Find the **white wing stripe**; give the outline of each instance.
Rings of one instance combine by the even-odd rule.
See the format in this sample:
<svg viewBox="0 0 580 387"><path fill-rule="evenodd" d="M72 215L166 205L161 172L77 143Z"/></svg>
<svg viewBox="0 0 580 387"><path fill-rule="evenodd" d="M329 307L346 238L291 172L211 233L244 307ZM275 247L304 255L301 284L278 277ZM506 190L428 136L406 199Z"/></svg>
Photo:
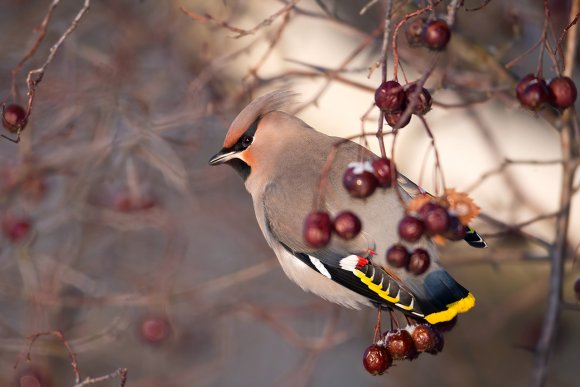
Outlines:
<svg viewBox="0 0 580 387"><path fill-rule="evenodd" d="M331 276L327 269L324 266L320 261L320 260L314 257L310 256L309 255L310 260L319 272L328 278L331 278Z"/></svg>

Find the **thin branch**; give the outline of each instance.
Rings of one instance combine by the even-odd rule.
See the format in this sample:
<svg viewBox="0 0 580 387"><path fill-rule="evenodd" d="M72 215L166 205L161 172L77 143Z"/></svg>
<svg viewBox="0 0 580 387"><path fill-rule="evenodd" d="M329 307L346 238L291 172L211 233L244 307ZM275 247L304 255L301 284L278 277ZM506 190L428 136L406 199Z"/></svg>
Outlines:
<svg viewBox="0 0 580 387"><path fill-rule="evenodd" d="M118 377L120 378L120 387L124 387L127 381L127 375L128 371L127 368L120 368L115 371L109 374L103 376L97 377L92 378L88 377L83 381L74 385L74 387L82 387L88 385L97 383Z"/></svg>

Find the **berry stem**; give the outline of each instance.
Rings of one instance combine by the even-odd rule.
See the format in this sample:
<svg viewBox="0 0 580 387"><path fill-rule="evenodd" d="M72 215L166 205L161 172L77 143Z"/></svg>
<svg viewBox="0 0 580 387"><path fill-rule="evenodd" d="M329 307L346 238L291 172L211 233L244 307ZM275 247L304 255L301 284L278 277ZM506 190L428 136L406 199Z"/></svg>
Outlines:
<svg viewBox="0 0 580 387"><path fill-rule="evenodd" d="M373 344L376 344L378 338L381 332L381 313L382 309L380 303L377 307L377 318L374 331Z"/></svg>

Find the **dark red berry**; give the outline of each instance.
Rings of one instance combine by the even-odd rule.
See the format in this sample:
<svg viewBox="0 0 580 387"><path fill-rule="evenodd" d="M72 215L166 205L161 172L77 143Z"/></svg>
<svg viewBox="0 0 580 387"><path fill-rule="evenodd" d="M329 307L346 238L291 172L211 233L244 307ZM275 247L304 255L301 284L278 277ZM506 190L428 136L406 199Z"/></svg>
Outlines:
<svg viewBox="0 0 580 387"><path fill-rule="evenodd" d="M447 231L443 235L448 239L452 241L458 241L464 239L467 231L465 226L459 221L458 217L450 215L449 220L449 226Z"/></svg>
<svg viewBox="0 0 580 387"><path fill-rule="evenodd" d="M434 355L435 355L443 350L444 346L444 337L440 330L434 329L432 329L435 335L435 345L431 349L424 351Z"/></svg>
<svg viewBox="0 0 580 387"><path fill-rule="evenodd" d="M530 73L520 79L516 86L516 96L519 100L523 94L526 88L532 83L534 83L538 81L538 77L534 74Z"/></svg>
<svg viewBox="0 0 580 387"><path fill-rule="evenodd" d="M406 241L411 242L415 242L419 240L423 234L425 230L425 226L421 220L413 216L407 215L399 222L398 230L400 237Z"/></svg>
<svg viewBox="0 0 580 387"><path fill-rule="evenodd" d="M447 23L443 20L439 19L440 20L433 20L427 23L423 29L421 37L424 45L429 48L433 50L443 50L449 42L451 36L451 32L449 27Z"/></svg>
<svg viewBox="0 0 580 387"><path fill-rule="evenodd" d="M437 234L442 234L448 230L450 223L449 215L447 209L440 205L432 202L428 202L421 207L419 211L419 215L421 216L427 232L432 235Z"/></svg>
<svg viewBox="0 0 580 387"><path fill-rule="evenodd" d="M382 83L375 91L375 102L378 107L385 112L392 112L401 110L405 101L405 93L402 86L396 81L391 80Z"/></svg>
<svg viewBox="0 0 580 387"><path fill-rule="evenodd" d="M417 351L414 344L413 340L411 336L407 330L402 329L388 332L385 337L385 346L391 356L393 360L402 360L409 359L411 360L417 357Z"/></svg>
<svg viewBox="0 0 580 387"><path fill-rule="evenodd" d="M325 246L330 242L332 227L333 229L332 222L328 213L320 211L316 211L309 214L306 218L304 225L303 233L304 239L308 245L314 248L320 248Z"/></svg>
<svg viewBox="0 0 580 387"><path fill-rule="evenodd" d="M392 359L388 351L383 347L374 344L367 348L364 354L363 360L363 364L365 368L370 374L375 375L380 375L384 373L392 364Z"/></svg>
<svg viewBox="0 0 580 387"><path fill-rule="evenodd" d="M387 250L386 257L387 262L392 266L398 268L407 267L409 260L409 253L405 246L401 244L395 244Z"/></svg>
<svg viewBox="0 0 580 387"><path fill-rule="evenodd" d="M385 120L389 126L394 127L400 122L402 117L403 117L404 112L402 111L397 111L399 112L384 113L384 116ZM402 121L399 125L398 128L402 128L406 126L410 123L411 119L411 115L409 115L406 120Z"/></svg>
<svg viewBox="0 0 580 387"><path fill-rule="evenodd" d="M438 341L437 333L429 326L425 324L421 324L414 327L414 329L411 335L416 348L418 352L427 352L431 351L436 348Z"/></svg>
<svg viewBox="0 0 580 387"><path fill-rule="evenodd" d="M422 35L425 24L425 20L421 19L422 18L418 18L409 23L409 24L405 31L405 35L409 46L414 47L419 47L423 45L423 40Z"/></svg>
<svg viewBox="0 0 580 387"><path fill-rule="evenodd" d="M17 216L12 214L6 214L2 219L1 225L3 233L8 240L14 243L18 242L25 238L29 234L31 227L31 222L29 218L21 216Z"/></svg>
<svg viewBox="0 0 580 387"><path fill-rule="evenodd" d="M19 105L14 104L10 104L4 108L3 113L2 122L4 127L10 132L15 133L20 129L21 131L27 124L26 110Z"/></svg>
<svg viewBox="0 0 580 387"><path fill-rule="evenodd" d="M361 230L362 225L360 219L353 213L349 211L343 211L336 216L334 220L334 230L337 235L342 238L347 240L352 239L358 235Z"/></svg>
<svg viewBox="0 0 580 387"><path fill-rule="evenodd" d="M569 107L573 105L576 100L577 96L577 90L574 81L568 77L562 76L554 78L550 81L549 86L550 91L552 99L551 100L552 105L557 108L564 109Z"/></svg>
<svg viewBox="0 0 580 387"><path fill-rule="evenodd" d="M369 163L351 163L343 175L343 185L350 195L356 198L365 198L373 194L377 187L378 182L373 173L373 170Z"/></svg>
<svg viewBox="0 0 580 387"><path fill-rule="evenodd" d="M383 188L387 188L391 186L392 182L392 168L390 159L384 158L374 159L371 163L373 170L373 172L378 182L378 186Z"/></svg>
<svg viewBox="0 0 580 387"><path fill-rule="evenodd" d="M541 109L546 105L549 104L551 99L550 92L546 84L545 80L536 78L528 81L527 85L519 95L517 90L521 89L519 83L515 90L521 105L525 108L532 111L537 111Z"/></svg>
<svg viewBox="0 0 580 387"><path fill-rule="evenodd" d="M429 92L425 88L421 88L421 90L416 97L415 95L417 88L417 84L414 83L405 85L406 100L406 104L409 106L414 99L415 103L412 112L418 115L423 115L427 113L431 108L432 102L432 98Z"/></svg>
<svg viewBox="0 0 580 387"><path fill-rule="evenodd" d="M409 259L409 264L407 268L410 272L416 275L420 275L426 272L430 265L430 257L427 251L421 248L416 248L412 253Z"/></svg>
<svg viewBox="0 0 580 387"><path fill-rule="evenodd" d="M580 301L580 277L577 277L574 283L574 289L575 295L577 300Z"/></svg>
<svg viewBox="0 0 580 387"><path fill-rule="evenodd" d="M454 317L454 318L448 321L442 322L432 325L433 329L439 332L446 332L450 331L454 328L457 323L457 316Z"/></svg>
<svg viewBox="0 0 580 387"><path fill-rule="evenodd" d="M141 321L139 328L139 332L141 337L146 343L154 345L158 345L167 340L171 334L172 329L170 323L165 317L161 316L148 316Z"/></svg>

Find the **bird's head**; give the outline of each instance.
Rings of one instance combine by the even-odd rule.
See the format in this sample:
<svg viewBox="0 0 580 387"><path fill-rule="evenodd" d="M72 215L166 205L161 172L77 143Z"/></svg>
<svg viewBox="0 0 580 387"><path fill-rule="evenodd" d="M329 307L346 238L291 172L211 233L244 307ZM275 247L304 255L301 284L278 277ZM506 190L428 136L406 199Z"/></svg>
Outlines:
<svg viewBox="0 0 580 387"><path fill-rule="evenodd" d="M291 101L294 94L288 91L275 91L254 100L239 113L230 126L227 132L222 149L209 160L209 165L229 164L246 180L259 157L260 152L263 152L272 144L269 133L276 125L271 113L275 112L287 106Z"/></svg>

